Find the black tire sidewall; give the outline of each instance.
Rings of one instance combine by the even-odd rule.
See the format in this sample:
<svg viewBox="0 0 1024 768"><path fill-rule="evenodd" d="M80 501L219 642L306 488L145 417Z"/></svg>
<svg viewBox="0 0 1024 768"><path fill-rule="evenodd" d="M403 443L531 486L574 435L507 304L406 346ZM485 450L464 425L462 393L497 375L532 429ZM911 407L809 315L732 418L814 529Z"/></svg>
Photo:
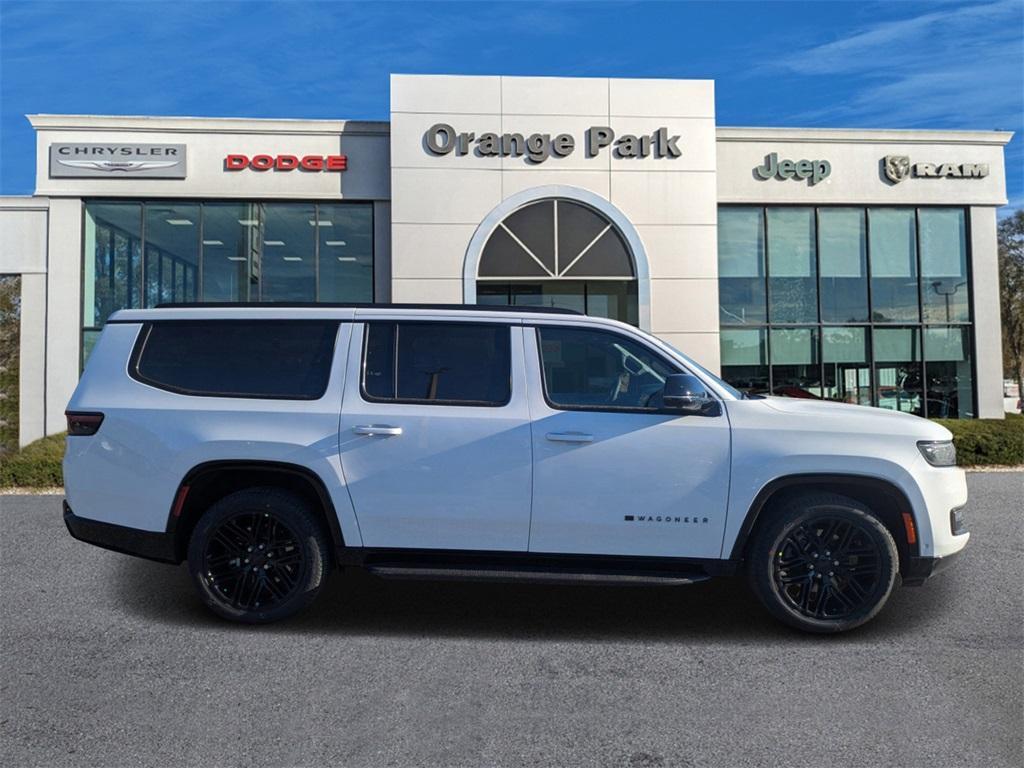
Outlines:
<svg viewBox="0 0 1024 768"><path fill-rule="evenodd" d="M280 621L306 608L317 596L326 578L329 561L328 547L322 530L315 517L303 500L294 494L275 488L252 488L230 494L212 505L199 520L190 538L188 549L188 569L200 597L206 606L223 618L242 623L259 624ZM285 524L296 536L303 551L302 568L299 579L300 587L287 598L266 610L247 610L231 607L211 588L202 572L205 550L212 534L223 522L238 514L259 511L268 512Z"/></svg>
<svg viewBox="0 0 1024 768"><path fill-rule="evenodd" d="M747 573L751 588L770 613L784 623L808 632L828 634L847 631L867 623L883 609L897 583L899 570L899 554L893 537L884 524L861 504L846 497L830 494L798 496L780 507L771 518L755 535L747 560ZM794 527L823 514L825 507L828 515L847 519L869 532L881 558L882 574L872 600L850 616L839 619L817 619L803 615L788 605L775 587L773 560L777 547Z"/></svg>

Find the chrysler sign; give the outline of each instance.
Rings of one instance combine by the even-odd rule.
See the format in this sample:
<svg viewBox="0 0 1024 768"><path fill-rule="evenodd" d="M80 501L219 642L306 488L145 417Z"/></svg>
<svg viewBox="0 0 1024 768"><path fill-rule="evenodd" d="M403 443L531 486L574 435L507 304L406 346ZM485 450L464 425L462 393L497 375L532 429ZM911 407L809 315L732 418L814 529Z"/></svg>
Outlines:
<svg viewBox="0 0 1024 768"><path fill-rule="evenodd" d="M186 144L135 144L63 143L49 145L50 178L141 178L186 179Z"/></svg>

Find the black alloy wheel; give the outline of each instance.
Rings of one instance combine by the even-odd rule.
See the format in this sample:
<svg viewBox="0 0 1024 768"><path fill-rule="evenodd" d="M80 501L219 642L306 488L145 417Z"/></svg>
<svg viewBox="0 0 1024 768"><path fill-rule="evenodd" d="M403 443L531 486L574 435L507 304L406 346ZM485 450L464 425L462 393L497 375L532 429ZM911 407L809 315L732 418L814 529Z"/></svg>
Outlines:
<svg viewBox="0 0 1024 768"><path fill-rule="evenodd" d="M861 525L848 519L824 514L801 523L789 530L778 545L773 562L773 578L776 591L792 610L810 618L839 620L846 619L864 608L875 593L882 578L882 557L870 531Z"/></svg>
<svg viewBox="0 0 1024 768"><path fill-rule="evenodd" d="M300 498L288 492L273 488L254 488L234 493L214 504L199 521L189 545L189 568L201 597L210 608L223 617L247 623L263 623L279 620L302 609L314 599L324 580L328 556L326 540L315 517Z"/></svg>
<svg viewBox="0 0 1024 768"><path fill-rule="evenodd" d="M793 498L770 512L773 517L755 533L748 555L748 574L753 590L772 614L792 626L811 632L830 633L848 630L867 622L881 610L895 586L899 565L899 556L892 535L876 517L860 503L839 495L818 493Z"/></svg>

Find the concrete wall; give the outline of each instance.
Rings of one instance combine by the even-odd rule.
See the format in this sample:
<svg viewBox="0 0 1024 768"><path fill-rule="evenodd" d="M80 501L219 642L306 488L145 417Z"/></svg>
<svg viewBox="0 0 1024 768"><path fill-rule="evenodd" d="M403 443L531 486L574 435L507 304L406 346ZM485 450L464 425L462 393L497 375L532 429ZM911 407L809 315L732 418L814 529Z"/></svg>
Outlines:
<svg viewBox="0 0 1024 768"><path fill-rule="evenodd" d="M29 118L37 132L37 194L54 196L191 197L204 199L257 198L292 199L335 199L386 200L389 196L389 150L387 123L319 120L244 120L236 119L67 116L34 115ZM162 143L186 145L187 175L184 179L137 178L120 172L107 178L49 178L49 146L54 143ZM348 155L348 169L340 172L225 170L224 161L228 154Z"/></svg>
<svg viewBox="0 0 1024 768"><path fill-rule="evenodd" d="M0 274L21 275L21 322L19 344L19 445L25 445L46 435L45 422L46 309L48 217L49 200L38 197L0 198Z"/></svg>
<svg viewBox="0 0 1024 768"><path fill-rule="evenodd" d="M973 329L975 341L975 362L978 414L979 418L1004 418L1003 395L1003 370L997 237L995 208L975 206L970 208L971 229L969 243L972 260L972 284Z"/></svg>
<svg viewBox="0 0 1024 768"><path fill-rule="evenodd" d="M678 346L712 369L719 368L718 337L714 94L712 81L630 80L626 79L418 76L394 75L391 82L392 126L392 281L394 301L461 302L466 294L463 275L471 240L488 215L510 197L537 187L577 188L598 196L623 214L639 235L650 276L649 286L641 286L641 301L649 294L649 324L641 308L641 323ZM533 163L522 157L480 157L473 153L434 155L423 146L425 129L439 122L467 132L570 134L577 144L572 154ZM592 126L610 126L618 134L644 135L663 127L679 137L680 158L616 158L608 148L592 157L584 150L584 132Z"/></svg>

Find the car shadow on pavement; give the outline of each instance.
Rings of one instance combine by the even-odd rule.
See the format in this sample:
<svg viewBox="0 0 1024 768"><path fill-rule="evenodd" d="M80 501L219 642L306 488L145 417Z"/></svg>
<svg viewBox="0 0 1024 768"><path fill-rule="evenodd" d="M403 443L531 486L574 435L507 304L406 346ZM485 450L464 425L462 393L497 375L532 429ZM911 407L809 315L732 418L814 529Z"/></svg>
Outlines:
<svg viewBox="0 0 1024 768"><path fill-rule="evenodd" d="M688 638L744 642L752 640L802 642L819 639L787 628L770 617L747 589L744 578L723 578L685 587L618 587L499 584L458 582L386 581L356 569L334 574L314 605L298 616L260 631L295 635L420 636L538 640L684 640ZM131 613L169 624L219 628L229 627L200 604L184 566L174 567L138 560L125 560L116 566L111 597ZM942 616L957 599L955 579L935 578L927 587L898 589L883 613L868 625L841 638L855 642L876 642L887 635L900 636Z"/></svg>

